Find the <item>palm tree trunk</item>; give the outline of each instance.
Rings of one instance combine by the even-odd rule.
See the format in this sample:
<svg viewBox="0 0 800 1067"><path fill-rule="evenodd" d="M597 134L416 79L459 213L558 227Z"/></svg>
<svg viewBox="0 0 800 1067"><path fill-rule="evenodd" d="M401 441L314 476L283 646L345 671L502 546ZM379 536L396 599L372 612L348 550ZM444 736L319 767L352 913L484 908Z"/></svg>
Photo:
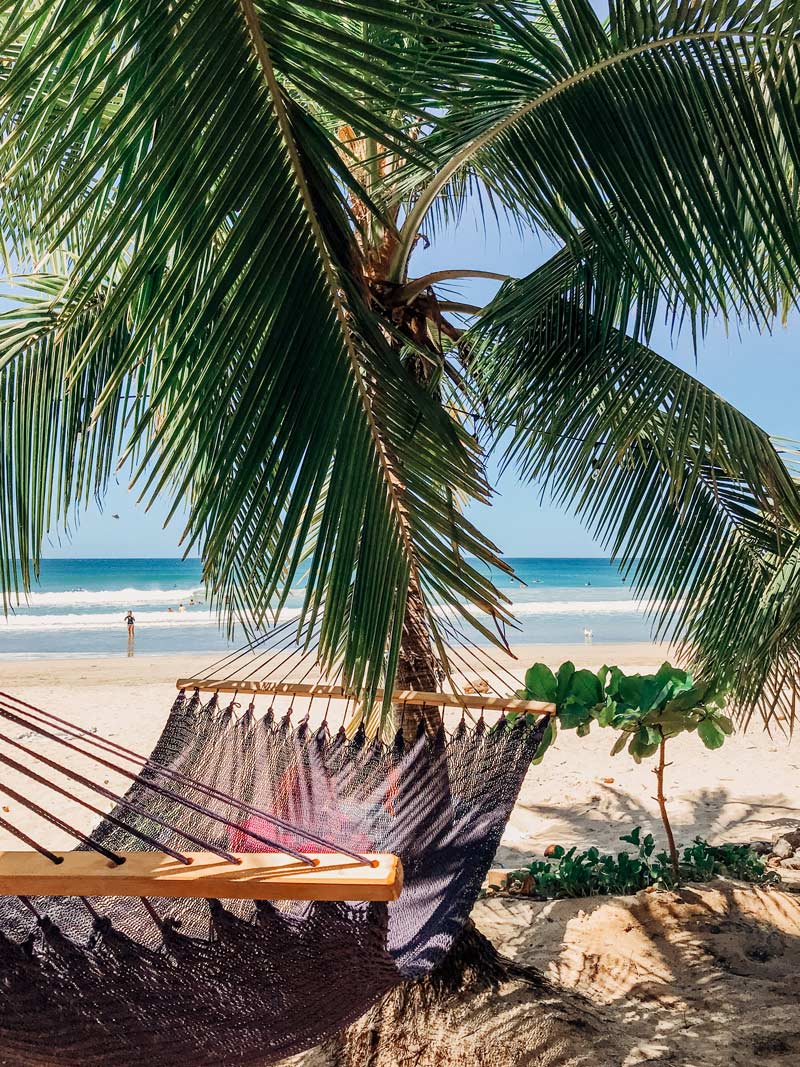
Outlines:
<svg viewBox="0 0 800 1067"><path fill-rule="evenodd" d="M534 969L521 967L503 957L470 920L443 962L430 975L401 985L382 998L367 1014L325 1045L291 1060L292 1067L535 1067L615 1066L618 1060L595 1058L603 1041L600 1029L590 1021L591 1010L581 997L558 991ZM398 674L398 687L435 692L439 687L437 663L426 626L419 589L412 585L409 592ZM431 732L443 723L437 706L399 706L404 735L413 738L421 720Z"/></svg>
<svg viewBox="0 0 800 1067"><path fill-rule="evenodd" d="M490 942L470 923L443 963L432 975L400 986L385 996L361 1019L321 1047L288 1061L285 1067L527 1067L622 1067L624 1058L610 1032L611 1028L582 996L559 989L533 969L519 966L499 955Z"/></svg>
<svg viewBox="0 0 800 1067"><path fill-rule="evenodd" d="M396 682L396 688L403 690L416 690L426 692L439 691L440 673L428 631L421 592L416 582L412 580L408 593ZM396 722L402 729L406 741L413 740L420 722L424 722L428 732L433 735L443 723L441 713L437 705L406 705L401 703L395 706Z"/></svg>

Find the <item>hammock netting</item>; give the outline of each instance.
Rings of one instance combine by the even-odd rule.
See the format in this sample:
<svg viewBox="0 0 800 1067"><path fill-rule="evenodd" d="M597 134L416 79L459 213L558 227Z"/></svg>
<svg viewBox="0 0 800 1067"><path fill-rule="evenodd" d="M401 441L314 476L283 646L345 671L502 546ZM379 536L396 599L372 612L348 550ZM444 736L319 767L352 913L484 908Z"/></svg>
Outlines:
<svg viewBox="0 0 800 1067"><path fill-rule="evenodd" d="M101 898L0 898L0 1064L7 1067L89 1067L142 1060L150 1067L218 1067L269 1063L315 1045L352 1022L392 987L436 969L462 930L487 873L544 727L524 714L511 722L465 724L430 737L421 727L414 740L369 740L362 725L352 737L273 715L239 714L214 696L204 705L198 692L178 696L154 752L118 806L91 832L92 841L112 850L141 851L145 835L182 850L189 833L225 851L252 852L271 848L319 852L306 833L335 841L338 849L398 854L406 871L403 892L394 903L309 903ZM259 809L283 818L282 829L254 814ZM198 795L197 781L217 791Z"/></svg>

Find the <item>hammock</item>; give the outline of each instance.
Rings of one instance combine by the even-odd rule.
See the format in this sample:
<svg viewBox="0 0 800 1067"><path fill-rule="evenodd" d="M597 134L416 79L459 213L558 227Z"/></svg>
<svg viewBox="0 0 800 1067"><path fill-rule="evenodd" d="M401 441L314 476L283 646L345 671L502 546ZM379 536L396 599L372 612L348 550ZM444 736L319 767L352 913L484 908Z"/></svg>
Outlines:
<svg viewBox="0 0 800 1067"><path fill-rule="evenodd" d="M224 862L242 852L273 861L283 853L296 865L335 855L363 865L365 853L399 857L405 876L400 898L384 887L382 900L265 900L186 896L166 900L157 888L148 896L0 896L0 1064L9 1067L89 1067L146 1058L149 1065L212 1067L270 1063L315 1045L350 1024L393 986L433 971L461 932L482 885L546 722L522 713L512 725L505 717L468 723L471 708L516 706L527 712L544 708L497 696L436 695L461 707L461 718L448 730L429 737L422 725L412 739L368 737L364 721L352 735L328 722L328 711L344 693L316 684L307 695L326 704L322 723L294 722L296 707L282 716L250 706L242 713L220 695L226 679L214 679L220 690L204 700L200 687L180 692L150 759L10 697L0 696L0 735L18 748L1 748L0 759L21 759L19 738L43 734L53 745L94 756L100 768L130 775L131 786L93 830L77 848L102 854L106 868L127 852L181 856L192 841ZM231 680L229 691L293 692L307 683L278 681ZM0 824L51 859L60 859L3 817ZM404 703L426 703L426 694L398 694ZM65 828L55 806L43 815ZM285 884L273 895L289 897Z"/></svg>

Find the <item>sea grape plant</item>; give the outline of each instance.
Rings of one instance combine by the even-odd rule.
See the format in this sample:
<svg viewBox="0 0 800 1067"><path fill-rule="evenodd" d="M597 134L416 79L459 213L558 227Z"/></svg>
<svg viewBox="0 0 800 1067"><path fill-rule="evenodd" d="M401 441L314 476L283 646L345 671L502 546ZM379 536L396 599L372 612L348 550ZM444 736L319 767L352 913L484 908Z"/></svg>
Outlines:
<svg viewBox="0 0 800 1067"><path fill-rule="evenodd" d="M695 732L707 749L719 749L733 730L733 722L724 713L726 690L710 683L695 683L690 673L665 662L655 674L626 674L617 666L604 666L596 673L586 669L577 669L567 660L555 673L543 663L535 663L525 674L525 688L515 694L521 698L556 704L556 714L550 719L533 762L539 764L556 737L557 729L575 730L578 736L587 736L595 722L599 728L610 728L618 734L611 749L612 757L625 749L637 763L658 753L659 759L655 772L658 785L656 797L668 842L673 869L677 878L679 862L664 795L664 777L667 741L683 733Z"/></svg>
<svg viewBox="0 0 800 1067"><path fill-rule="evenodd" d="M535 859L521 867L503 874L499 884L490 884L483 895L488 896L504 893L546 899L614 894L632 894L652 886L671 888L678 884L670 858L666 852L658 851L652 834L642 834L641 826L620 837L621 841L634 847L634 852L603 853L595 846L579 852L576 847L555 846L544 860ZM691 845L684 849L680 861L680 881L704 882L722 876L762 885L774 884L780 879L748 845L728 844L713 846L697 836Z"/></svg>

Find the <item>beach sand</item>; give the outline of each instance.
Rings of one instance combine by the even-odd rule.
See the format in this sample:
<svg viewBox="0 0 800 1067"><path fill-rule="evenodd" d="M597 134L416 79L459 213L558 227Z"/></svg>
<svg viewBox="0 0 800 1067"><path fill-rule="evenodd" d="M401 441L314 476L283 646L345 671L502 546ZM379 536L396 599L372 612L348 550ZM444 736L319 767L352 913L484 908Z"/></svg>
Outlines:
<svg viewBox="0 0 800 1067"><path fill-rule="evenodd" d="M504 952L589 997L603 1030L613 1036L621 1051L598 1067L628 1067L642 1063L673 1067L745 1067L756 1057L764 1067L784 1067L800 1061L800 1026L796 1023L800 967L800 897L726 883L628 897L548 902L494 898L477 903L473 918ZM531 768L497 856L497 865L516 866L553 844L620 849L619 836L637 823L663 840L655 803L652 763L636 766L626 754L610 758L611 734L595 730L584 740L563 732L541 766ZM693 735L672 741L667 789L676 836L682 845L700 834L713 842L771 839L779 831L800 825L800 742L768 737L755 723L748 733L728 739L721 751L708 752ZM175 678L200 672L215 656L211 655L0 662L0 689L146 754L151 750L175 697ZM522 665L540 659L554 666L568 658L591 669L613 662L630 671L655 669L666 656L665 650L651 645L543 646L518 650ZM77 827L91 829L93 815L4 769L0 779L44 803ZM70 839L1 795L3 815L56 849L70 847ZM495 1001L468 1003L468 1016L452 1023L480 1044L492 1042ZM18 726L3 721L0 732L91 774L91 764ZM125 790L127 781L110 771L102 779L109 789ZM305 1067L328 1065L321 1051L301 1060ZM0 848L20 848L19 843L0 830ZM568 1055L557 1063L575 1063Z"/></svg>
<svg viewBox="0 0 800 1067"><path fill-rule="evenodd" d="M637 766L626 753L610 758L613 735L595 728L587 739L563 731L541 765L530 769L497 857L498 866L514 866L553 843L616 849L619 835L637 824L660 838L651 761ZM710 752L691 734L670 743L667 791L678 843L689 843L698 834L713 842L769 839L780 830L800 825L800 742L767 736L756 722L747 733L728 739L720 751ZM174 698L176 677L200 673L216 655L209 653L192 656L155 656L126 658L0 661L0 689L145 754L151 752ZM612 662L629 671L655 669L665 658L666 650L649 644L614 645L549 645L516 649L521 665L541 660L555 666L566 659L593 669ZM0 806L8 807L15 821L48 844L66 848L68 838L2 797ZM80 758L65 752L56 742L29 737L26 742L47 756L57 756L76 769L89 768ZM59 800L59 810L79 828L90 829L94 816L81 808ZM45 789L24 782L19 791L48 800ZM125 788L125 781L111 772L103 779L111 789ZM0 728L16 738L27 732L8 723ZM0 831L0 847L13 847L7 834ZM2 780L22 782L10 772Z"/></svg>

